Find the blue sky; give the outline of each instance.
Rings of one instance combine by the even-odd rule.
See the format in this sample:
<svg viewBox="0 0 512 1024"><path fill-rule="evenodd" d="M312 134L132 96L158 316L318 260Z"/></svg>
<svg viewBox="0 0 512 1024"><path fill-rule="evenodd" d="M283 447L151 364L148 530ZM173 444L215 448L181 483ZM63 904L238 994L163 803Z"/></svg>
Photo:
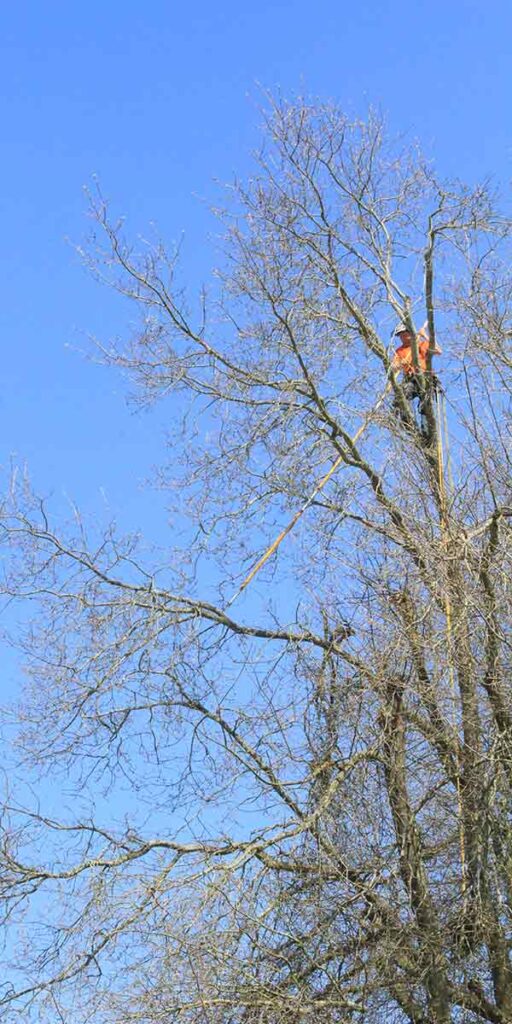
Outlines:
<svg viewBox="0 0 512 1024"><path fill-rule="evenodd" d="M185 232L184 261L192 289L206 277L213 252L207 238L213 227L207 204L218 196L214 181L245 174L258 134L260 93L257 84L291 95L301 91L337 102L358 115L372 102L387 114L392 128L419 137L442 173L475 179L492 173L507 185L512 169L510 58L512 11L506 0L491 3L387 0L351 4L329 0L243 4L233 2L182 4L162 0L77 4L31 0L3 6L0 68L3 153L0 198L4 258L0 312L3 353L0 368L0 461L6 466L12 454L27 461L39 491L74 498L89 511L117 515L124 525L159 531L163 522L158 504L137 488L155 457L162 413L136 416L125 407L122 383L115 374L84 361L78 353L89 330L105 339L123 329L124 315L115 298L88 280L66 238L80 242L87 231L82 187L95 174L134 234L154 219L171 242Z"/></svg>

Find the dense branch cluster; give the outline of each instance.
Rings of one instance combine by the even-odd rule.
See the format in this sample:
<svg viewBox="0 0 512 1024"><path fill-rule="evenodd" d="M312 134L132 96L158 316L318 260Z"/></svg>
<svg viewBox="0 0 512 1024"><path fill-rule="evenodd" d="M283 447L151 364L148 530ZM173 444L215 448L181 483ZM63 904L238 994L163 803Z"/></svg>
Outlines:
<svg viewBox="0 0 512 1024"><path fill-rule="evenodd" d="M232 1024L278 1024L295 1021L378 1024L508 1024L512 1018L512 696L510 687L512 508L510 429L512 298L509 227L489 189L441 183L416 150L396 151L376 118L353 124L335 108L274 104L267 121L267 141L252 181L233 188L216 293L189 306L178 282L179 266L160 244L132 249L99 195L93 201L96 232L84 256L94 272L132 301L140 326L126 346L103 346L102 359L128 373L142 402L164 401L183 422L158 479L166 495L179 485L180 514L188 519L182 549L151 558L136 538L56 522L26 484L15 481L2 511L6 599L28 606L16 637L28 677L15 717L16 763L4 795L0 860L0 906L5 928L0 1004L0 1019L95 1024ZM419 374L427 426L421 430L392 362L390 335L398 318L412 327L427 320L431 344L442 341L445 399L435 400L427 374ZM250 587L230 603L254 561L337 458L339 469Z"/></svg>

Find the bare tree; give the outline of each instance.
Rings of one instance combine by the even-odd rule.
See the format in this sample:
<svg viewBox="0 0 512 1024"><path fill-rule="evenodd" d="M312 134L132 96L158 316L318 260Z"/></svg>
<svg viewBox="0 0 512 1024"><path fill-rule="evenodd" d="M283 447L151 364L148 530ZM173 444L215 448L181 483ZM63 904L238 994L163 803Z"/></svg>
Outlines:
<svg viewBox="0 0 512 1024"><path fill-rule="evenodd" d="M141 322L128 344L102 348L103 360L128 372L141 402L167 401L174 425L167 463L159 469L159 483L187 520L184 543L168 555L148 553L140 538L55 522L25 483L15 482L3 508L2 528L8 563L3 592L33 609L18 637L29 678L17 715L17 763L4 798L0 901L6 930L0 1002L4 1020L163 1024L173 1020L273 1024L289 1021L505 1024L512 1019L511 927L512 891L510 620L511 496L510 417L512 302L509 225L489 188L441 182L416 150L388 142L379 119L353 123L335 108L274 103L266 123L266 141L253 180L230 191L222 263L210 296L188 301L180 285L178 260L159 244L131 248L99 195L92 200L97 232L85 256L94 271L132 301ZM393 365L390 337L397 320L428 323L430 349L426 374L412 348L424 418L421 425ZM245 588L251 566L294 515L295 527ZM430 386L435 339L442 341L444 402ZM73 797L52 803L40 775Z"/></svg>

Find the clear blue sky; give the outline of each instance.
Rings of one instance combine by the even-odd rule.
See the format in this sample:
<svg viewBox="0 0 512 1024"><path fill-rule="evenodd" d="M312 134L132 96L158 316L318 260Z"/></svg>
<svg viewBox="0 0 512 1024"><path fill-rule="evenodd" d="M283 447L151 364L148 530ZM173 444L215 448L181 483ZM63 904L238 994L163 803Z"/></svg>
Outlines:
<svg viewBox="0 0 512 1024"><path fill-rule="evenodd" d="M3 352L0 367L0 462L7 464L12 453L28 461L37 487L46 494L67 495L103 515L105 502L126 526L160 528L154 498L144 498L136 489L154 456L151 449L162 414L133 417L124 405L123 388L116 375L84 362L71 346L84 345L80 332L92 331L106 339L124 324L117 301L87 279L65 238L81 241L87 229L81 188L95 173L134 233L154 218L170 240L185 232L185 261L193 288L206 276L211 251L202 242L212 225L206 200L216 197L213 181L245 172L258 131L258 83L289 95L301 91L337 100L352 113L363 113L370 102L387 112L392 128L419 136L443 173L474 179L492 173L505 183L511 178L510 87L511 7L509 2L362 0L356 4L329 0L242 4L238 2L102 2L22 1L3 5L0 72L3 153L0 198L4 258L0 310Z"/></svg>

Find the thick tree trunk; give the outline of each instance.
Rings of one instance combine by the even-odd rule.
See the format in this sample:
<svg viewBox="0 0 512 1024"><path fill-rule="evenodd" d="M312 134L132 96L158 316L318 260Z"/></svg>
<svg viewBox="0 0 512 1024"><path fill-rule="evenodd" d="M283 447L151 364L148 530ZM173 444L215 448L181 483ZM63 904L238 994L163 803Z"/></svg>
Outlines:
<svg viewBox="0 0 512 1024"><path fill-rule="evenodd" d="M401 876L416 920L419 949L418 960L418 975L423 978L428 997L432 1024L451 1024L451 1001L441 934L429 888L423 857L421 838L407 792L405 759L406 755L404 718L402 712L402 687L400 682L392 682L388 687L384 720L384 755L388 797L399 851Z"/></svg>

